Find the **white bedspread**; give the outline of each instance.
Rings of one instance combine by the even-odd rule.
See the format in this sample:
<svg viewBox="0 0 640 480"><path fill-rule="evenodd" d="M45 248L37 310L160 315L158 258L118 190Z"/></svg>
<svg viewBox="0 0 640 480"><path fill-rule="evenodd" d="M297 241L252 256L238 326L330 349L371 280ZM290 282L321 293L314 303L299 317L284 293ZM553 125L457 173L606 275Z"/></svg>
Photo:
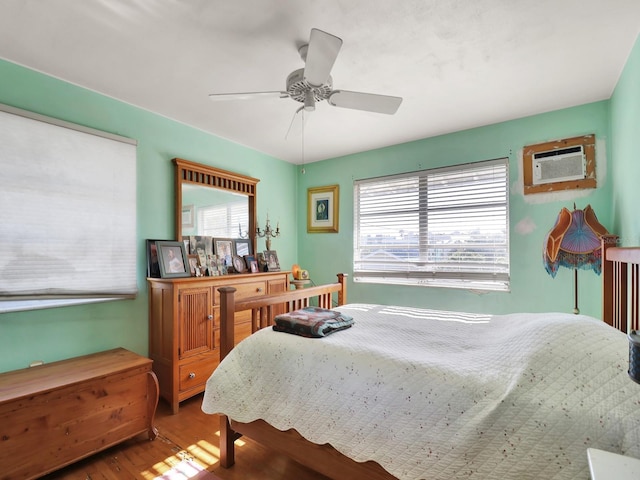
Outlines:
<svg viewBox="0 0 640 480"><path fill-rule="evenodd" d="M401 307L353 304L338 308L356 318L354 327L317 340L263 329L240 343L216 370L207 382L202 408L206 413L223 413L242 423L262 419L281 430L294 428L307 439L319 444L328 443L356 461L374 460L398 478L438 480L466 479L525 480L589 479L586 448L594 447L640 458L640 387L627 377L628 345L625 335L595 319L584 316L557 314L524 314L495 316L457 313Z"/></svg>

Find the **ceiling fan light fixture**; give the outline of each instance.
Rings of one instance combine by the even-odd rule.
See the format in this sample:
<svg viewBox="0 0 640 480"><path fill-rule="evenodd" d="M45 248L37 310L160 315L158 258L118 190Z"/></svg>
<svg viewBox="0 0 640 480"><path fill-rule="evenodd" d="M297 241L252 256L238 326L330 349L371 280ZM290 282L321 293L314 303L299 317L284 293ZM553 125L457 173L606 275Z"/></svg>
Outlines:
<svg viewBox="0 0 640 480"><path fill-rule="evenodd" d="M313 91L309 90L308 89L305 93L304 104L304 110L309 112L315 110L315 100Z"/></svg>

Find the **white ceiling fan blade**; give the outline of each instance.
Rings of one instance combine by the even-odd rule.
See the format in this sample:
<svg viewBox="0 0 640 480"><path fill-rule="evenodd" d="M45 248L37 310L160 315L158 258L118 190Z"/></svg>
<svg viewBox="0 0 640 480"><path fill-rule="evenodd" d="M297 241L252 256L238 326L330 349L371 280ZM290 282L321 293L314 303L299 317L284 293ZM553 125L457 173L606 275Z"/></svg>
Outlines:
<svg viewBox="0 0 640 480"><path fill-rule="evenodd" d="M395 114L402 102L402 97L389 96L341 90L337 90L332 92L327 100L331 105L344 108L348 108L386 114Z"/></svg>
<svg viewBox="0 0 640 480"><path fill-rule="evenodd" d="M289 93L282 91L267 91L265 92L256 92L234 93L228 93L210 94L209 97L212 101L243 100L246 100L258 98L289 98Z"/></svg>
<svg viewBox="0 0 640 480"><path fill-rule="evenodd" d="M310 39L306 56L304 74L304 79L312 86L318 87L326 83L343 42L340 38L320 30L313 28L310 35Z"/></svg>

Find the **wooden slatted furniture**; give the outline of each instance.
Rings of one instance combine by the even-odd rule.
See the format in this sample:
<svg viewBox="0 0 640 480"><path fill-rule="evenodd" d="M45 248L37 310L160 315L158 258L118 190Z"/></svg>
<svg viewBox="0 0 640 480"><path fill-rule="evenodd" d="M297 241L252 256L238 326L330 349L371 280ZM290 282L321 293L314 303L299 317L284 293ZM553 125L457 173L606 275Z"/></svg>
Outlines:
<svg viewBox="0 0 640 480"><path fill-rule="evenodd" d="M632 330L640 330L640 247L617 247L618 235L605 235L602 239L602 247L603 263L602 267L603 305L602 319L611 326L626 333Z"/></svg>
<svg viewBox="0 0 640 480"><path fill-rule="evenodd" d="M158 435L153 423L158 400L158 382L152 370L151 360L124 349L120 348L0 374L0 477L9 479L27 479L36 478L145 432L152 440Z"/></svg>
<svg viewBox="0 0 640 480"><path fill-rule="evenodd" d="M237 299L286 292L289 288L289 271L246 274L237 274L214 277L198 277L165 279L149 278L149 356L154 361L153 368L159 380L160 394L170 405L174 414L178 412L180 402L204 391L206 381L220 361L220 287L233 286L237 291ZM235 344L252 333L251 315L246 311L235 319Z"/></svg>

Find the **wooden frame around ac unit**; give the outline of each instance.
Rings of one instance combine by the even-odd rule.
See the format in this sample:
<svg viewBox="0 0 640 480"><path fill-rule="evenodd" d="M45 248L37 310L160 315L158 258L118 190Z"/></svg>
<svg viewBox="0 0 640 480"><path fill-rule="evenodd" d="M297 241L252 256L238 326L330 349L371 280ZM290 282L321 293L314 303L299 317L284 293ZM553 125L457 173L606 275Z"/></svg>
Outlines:
<svg viewBox="0 0 640 480"><path fill-rule="evenodd" d="M525 146L523 149L523 164L524 194L530 194L573 189L579 189L596 188L595 153L595 134L587 135ZM579 146L582 145L585 153L586 161L586 176L584 179L558 182L538 185L534 185L533 180L533 157L536 153L574 146Z"/></svg>

